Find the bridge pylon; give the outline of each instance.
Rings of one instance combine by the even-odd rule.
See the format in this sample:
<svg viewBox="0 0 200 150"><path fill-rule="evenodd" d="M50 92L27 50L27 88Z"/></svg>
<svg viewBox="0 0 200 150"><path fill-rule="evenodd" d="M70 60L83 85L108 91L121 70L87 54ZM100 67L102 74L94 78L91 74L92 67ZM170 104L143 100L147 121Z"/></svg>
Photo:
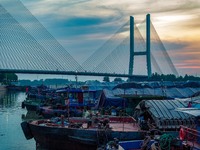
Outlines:
<svg viewBox="0 0 200 150"><path fill-rule="evenodd" d="M146 17L146 50L143 52L135 52L134 49L134 17L130 16L130 51L129 68L129 75L133 75L134 71L134 57L137 56L146 55L147 71L148 78L151 77L152 73L151 66L151 43L150 26L150 14L147 14Z"/></svg>

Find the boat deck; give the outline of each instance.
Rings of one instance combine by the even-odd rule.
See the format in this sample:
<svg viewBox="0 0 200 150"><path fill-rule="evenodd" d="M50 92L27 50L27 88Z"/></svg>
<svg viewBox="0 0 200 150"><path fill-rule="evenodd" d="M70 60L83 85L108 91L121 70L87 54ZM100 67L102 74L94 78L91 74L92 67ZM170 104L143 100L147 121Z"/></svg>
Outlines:
<svg viewBox="0 0 200 150"><path fill-rule="evenodd" d="M32 121L31 124L33 124L41 126L55 127L66 128L81 128L89 130L94 130L105 129L110 129L113 131L121 131L125 132L132 131L139 131L140 129L139 125L138 125L134 119L135 118L120 118L114 117L116 118L109 118L109 122L107 123L107 127L104 126L102 122L95 123L92 120L90 125L88 125L88 119L80 118L79 119L75 118L70 120L70 123L66 123L62 124L60 121L55 123L50 120L44 120Z"/></svg>
<svg viewBox="0 0 200 150"><path fill-rule="evenodd" d="M112 130L117 131L136 131L140 130L139 126L135 123L134 124L132 123L110 123L110 128L111 126Z"/></svg>
<svg viewBox="0 0 200 150"><path fill-rule="evenodd" d="M131 131L136 131L140 130L139 126L137 124L129 123L109 123L109 129L111 129L113 131L126 131L124 132L128 131L126 132ZM92 130L96 129L100 129L98 127L98 125L90 127L90 128L87 127L87 123L85 123L81 126L85 129Z"/></svg>

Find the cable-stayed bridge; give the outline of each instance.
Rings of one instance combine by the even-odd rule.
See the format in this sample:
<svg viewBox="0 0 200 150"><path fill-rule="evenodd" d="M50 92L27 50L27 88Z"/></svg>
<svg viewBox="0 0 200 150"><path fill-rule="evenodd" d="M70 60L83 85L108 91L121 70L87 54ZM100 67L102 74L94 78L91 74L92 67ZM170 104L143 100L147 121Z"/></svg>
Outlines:
<svg viewBox="0 0 200 150"><path fill-rule="evenodd" d="M53 74L74 75L97 76L126 77L137 77L141 78L149 76L153 73L173 74L177 75L178 74L167 52L154 27L150 20L150 16L145 20L138 24L134 23L134 18L132 17L112 35L109 39L81 64L74 58L70 54L46 29L31 13L20 1L15 1L15 7L18 8L21 13L21 17L15 18L17 17L8 11L4 6L0 4L0 47L1 51L0 60L0 72L15 73L42 74Z"/></svg>

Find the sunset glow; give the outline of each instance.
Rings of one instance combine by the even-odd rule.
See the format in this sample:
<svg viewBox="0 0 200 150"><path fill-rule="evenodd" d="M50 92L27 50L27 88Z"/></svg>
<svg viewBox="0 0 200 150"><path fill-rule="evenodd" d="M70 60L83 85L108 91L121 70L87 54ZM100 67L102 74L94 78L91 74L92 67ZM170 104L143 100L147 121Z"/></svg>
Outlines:
<svg viewBox="0 0 200 150"><path fill-rule="evenodd" d="M115 0L78 0L74 1L68 0L26 0L20 0L29 10L47 29L69 52L73 56L78 54L83 55L86 53L91 53L100 46L118 29L126 22L129 21L129 16L134 16L135 23L139 23L145 19L147 13L151 13L151 20L156 30L164 44L177 70L181 74L187 74L194 73L200 75L200 14L200 1L194 0L170 0L166 1L162 0L157 1L149 0L120 0L116 2ZM12 3L12 0L2 0L5 7ZM128 34L128 32L122 34ZM86 56L81 57L85 58Z"/></svg>

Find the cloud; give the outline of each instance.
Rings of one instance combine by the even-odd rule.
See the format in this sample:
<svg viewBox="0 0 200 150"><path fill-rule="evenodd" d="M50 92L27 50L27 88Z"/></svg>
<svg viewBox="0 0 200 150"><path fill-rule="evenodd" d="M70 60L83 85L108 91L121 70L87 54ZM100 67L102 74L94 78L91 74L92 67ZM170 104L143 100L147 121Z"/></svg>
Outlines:
<svg viewBox="0 0 200 150"><path fill-rule="evenodd" d="M92 27L96 27L95 29L99 30L98 29L98 27L101 26L103 27L105 24L108 26L110 25L111 27L110 23L110 19L109 15L108 17L94 17L90 16L88 17L71 17L63 19L59 19L52 23L51 26L56 27L65 27L69 28L73 27L74 28L78 27L82 28L80 27L88 28L88 29ZM114 25L113 25L111 26L116 26Z"/></svg>
<svg viewBox="0 0 200 150"><path fill-rule="evenodd" d="M169 41L162 41L166 49L170 51L170 50L174 50L172 51L176 50L183 49L189 46L190 43L184 42L179 42L173 41L175 42Z"/></svg>
<svg viewBox="0 0 200 150"><path fill-rule="evenodd" d="M129 16L133 15L136 23L139 23L145 19L147 13L151 13L151 19L155 28L166 47L169 51L173 61L177 67L182 62L190 64L188 60L194 61L193 65L198 67L197 61L199 53L196 51L199 49L200 37L200 1L196 0L139 0L141 1L135 0L108 0L62 0L20 0L30 11L47 29L57 39L66 47L70 49L71 47L73 52L82 51L86 49L90 49L90 52L104 42L117 30L125 23L129 20ZM18 0L1 0L9 6ZM16 10L15 5L12 6L15 10ZM76 45L78 41L80 45Z"/></svg>

